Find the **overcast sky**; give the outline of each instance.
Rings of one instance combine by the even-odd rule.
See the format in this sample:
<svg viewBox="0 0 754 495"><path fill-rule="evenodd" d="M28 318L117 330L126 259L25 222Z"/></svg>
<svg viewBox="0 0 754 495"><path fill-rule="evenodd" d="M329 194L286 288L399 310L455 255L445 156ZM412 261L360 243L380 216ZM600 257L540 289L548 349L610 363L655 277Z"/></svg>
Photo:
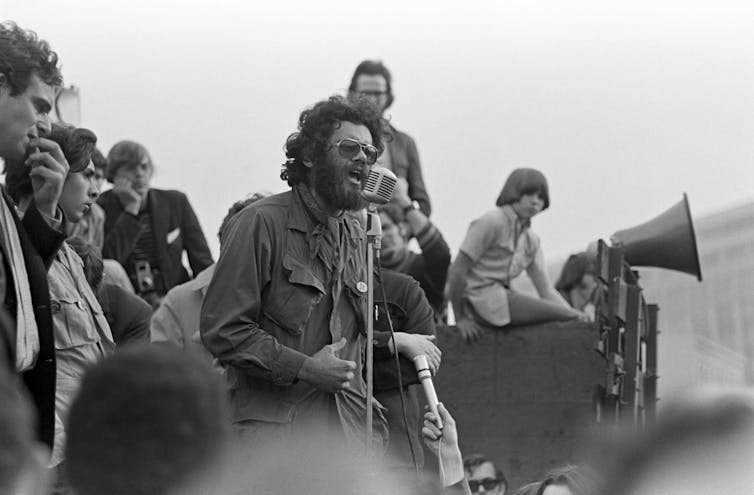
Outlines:
<svg viewBox="0 0 754 495"><path fill-rule="evenodd" d="M81 87L83 125L97 132L104 151L121 138L135 139L147 146L157 167L154 186L187 192L216 254L215 231L231 202L261 188L275 192L287 187L278 177L286 135L294 130L299 111L318 100L345 91L354 67L365 58L381 58L393 73L395 102L390 111L394 125L416 138L434 211L433 216L455 253L471 220L491 208L508 173L517 166L539 167L550 180L552 206L533 222L550 260L562 257L595 239L651 218L689 193L693 215L705 214L754 198L754 7L751 2L637 1L440 2L436 1L282 1L263 3L244 1L96 1L2 0L1 16L38 32L61 56L66 83Z"/></svg>

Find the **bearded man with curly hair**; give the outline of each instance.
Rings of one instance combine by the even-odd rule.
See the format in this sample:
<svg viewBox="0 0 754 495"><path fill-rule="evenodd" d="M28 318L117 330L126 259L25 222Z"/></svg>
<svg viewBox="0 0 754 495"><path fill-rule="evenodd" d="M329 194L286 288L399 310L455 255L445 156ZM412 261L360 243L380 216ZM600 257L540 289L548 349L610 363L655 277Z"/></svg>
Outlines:
<svg viewBox="0 0 754 495"><path fill-rule="evenodd" d="M382 149L382 124L377 110L366 100L350 102L340 97L331 97L302 112L297 131L288 137L285 148L287 160L280 175L292 189L255 202L236 215L226 230L220 257L203 303L200 326L203 344L226 367L236 429L258 453L260 444L300 442L303 434L312 434L339 448L346 443L363 449L365 440L366 386L362 376L366 301L365 234L353 212L365 206L360 190ZM375 405L375 438L382 441L386 429L381 407Z"/></svg>

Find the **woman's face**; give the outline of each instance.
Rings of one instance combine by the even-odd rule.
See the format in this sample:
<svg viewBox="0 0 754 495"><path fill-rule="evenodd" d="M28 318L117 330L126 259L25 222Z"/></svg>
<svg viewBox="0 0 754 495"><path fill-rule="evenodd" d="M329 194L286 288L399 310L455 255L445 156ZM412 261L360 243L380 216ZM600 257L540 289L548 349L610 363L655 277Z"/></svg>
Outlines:
<svg viewBox="0 0 754 495"><path fill-rule="evenodd" d="M511 205L519 217L523 219L530 219L538 213L544 208L544 199L539 191L534 193L522 195L520 199Z"/></svg>
<svg viewBox="0 0 754 495"><path fill-rule="evenodd" d="M91 162L82 172L70 173L66 178L60 198L59 203L67 219L74 223L80 221L81 219L91 207L94 200L98 196L98 191L94 177L94 168Z"/></svg>

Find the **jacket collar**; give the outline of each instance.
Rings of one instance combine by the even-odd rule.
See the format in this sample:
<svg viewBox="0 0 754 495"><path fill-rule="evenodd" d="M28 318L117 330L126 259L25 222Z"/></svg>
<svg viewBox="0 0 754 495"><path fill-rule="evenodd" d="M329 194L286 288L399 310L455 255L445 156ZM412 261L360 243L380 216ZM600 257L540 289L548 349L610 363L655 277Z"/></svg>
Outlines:
<svg viewBox="0 0 754 495"><path fill-rule="evenodd" d="M519 217L511 205L506 204L501 207L504 215L512 224L516 226L519 232L521 232L531 227L531 219L524 220Z"/></svg>

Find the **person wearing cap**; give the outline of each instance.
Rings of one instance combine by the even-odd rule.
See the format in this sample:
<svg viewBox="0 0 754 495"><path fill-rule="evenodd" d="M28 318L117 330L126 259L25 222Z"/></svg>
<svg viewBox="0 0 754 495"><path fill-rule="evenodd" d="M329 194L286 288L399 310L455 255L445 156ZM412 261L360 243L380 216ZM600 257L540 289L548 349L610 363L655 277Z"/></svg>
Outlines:
<svg viewBox="0 0 754 495"><path fill-rule="evenodd" d="M514 169L507 179L493 209L471 223L466 236L449 271L448 290L459 332L466 341L479 339L483 327L503 327L509 325L523 325L549 321L586 318L582 313L572 308L555 289L547 274L540 238L530 229L532 218L549 207L550 201L547 180L539 170L528 168ZM525 270L541 297L537 298L513 292L510 287L511 281Z"/></svg>

